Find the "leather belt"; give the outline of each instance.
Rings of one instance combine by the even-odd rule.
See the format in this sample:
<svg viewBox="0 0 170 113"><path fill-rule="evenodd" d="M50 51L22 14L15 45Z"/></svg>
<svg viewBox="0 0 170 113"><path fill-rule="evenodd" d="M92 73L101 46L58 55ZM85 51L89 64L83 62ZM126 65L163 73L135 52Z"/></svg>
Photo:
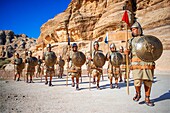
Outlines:
<svg viewBox="0 0 170 113"><path fill-rule="evenodd" d="M120 68L125 69L126 67L126 65L121 65Z"/></svg>
<svg viewBox="0 0 170 113"><path fill-rule="evenodd" d="M68 70L69 73L76 73L78 71L76 70Z"/></svg>
<svg viewBox="0 0 170 113"><path fill-rule="evenodd" d="M137 58L132 58L131 62L141 62L142 60L136 57Z"/></svg>
<svg viewBox="0 0 170 113"><path fill-rule="evenodd" d="M151 69L151 70L155 69L155 66L151 65L143 65L145 66L139 65L134 65L130 66L131 71L132 70L137 69L142 69L140 70L147 69Z"/></svg>
<svg viewBox="0 0 170 113"><path fill-rule="evenodd" d="M111 73L115 74L119 74L121 72L118 71L114 72L110 70L106 70L109 72L107 73L113 74Z"/></svg>

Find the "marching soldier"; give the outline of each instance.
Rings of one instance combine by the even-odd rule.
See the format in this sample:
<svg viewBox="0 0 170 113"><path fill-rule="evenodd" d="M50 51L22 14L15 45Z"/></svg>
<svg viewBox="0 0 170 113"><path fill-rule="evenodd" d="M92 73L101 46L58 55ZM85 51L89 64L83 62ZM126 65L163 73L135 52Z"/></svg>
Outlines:
<svg viewBox="0 0 170 113"><path fill-rule="evenodd" d="M42 60L41 61L39 54L38 56L38 64L36 68L36 77L37 79L40 75L41 73L42 75L41 70L41 64L43 63Z"/></svg>
<svg viewBox="0 0 170 113"><path fill-rule="evenodd" d="M127 79L126 75L127 77L126 72L126 55L124 53L124 49L121 45L119 50L123 57L123 61L121 65L120 66L121 69L120 80L119 82L122 82L122 76L124 76L124 81L126 84L126 77Z"/></svg>
<svg viewBox="0 0 170 113"><path fill-rule="evenodd" d="M14 80L16 80L18 74L18 78L17 81L20 81L20 77L22 73L22 71L24 67L24 66L22 58L20 58L18 53L15 53L15 57L17 58L14 59L15 71Z"/></svg>
<svg viewBox="0 0 170 113"><path fill-rule="evenodd" d="M64 70L64 66L65 62L62 58L63 57L59 56L59 61L57 61L57 63L59 66L58 70L59 68L59 73L58 78L62 78Z"/></svg>
<svg viewBox="0 0 170 113"><path fill-rule="evenodd" d="M101 49L100 51L99 49L99 45L98 41L95 41L93 44L94 50L92 54L92 58L89 57L89 61L90 59L93 63L91 65L91 71L93 80L93 84L96 84L96 76L97 78L97 89L100 90L101 89L99 85L101 74L102 76L103 71L102 70L102 66L96 66L94 62L94 58L97 53L102 53Z"/></svg>
<svg viewBox="0 0 170 113"><path fill-rule="evenodd" d="M135 22L131 27L132 32L132 36L133 36L129 42L130 48L129 46L130 50L131 51L127 50L125 52L126 54L131 53L131 66L130 68L132 71L134 81L135 91L136 89L136 94L133 99L136 103L137 102L140 100L141 96L141 90L142 82L144 83L145 95L145 103L149 106L154 106L154 103L150 101L150 96L152 84L153 79L154 75L155 62L150 62L142 61L137 55L136 48L138 39L145 35L143 35L143 32L141 26L138 22Z"/></svg>
<svg viewBox="0 0 170 113"><path fill-rule="evenodd" d="M118 88L119 89L120 88L118 84L118 78L119 78L121 74L120 67L121 62L122 58L121 60L121 54L116 51L116 47L114 43L113 42L110 46L110 50L111 52L106 54L107 58L108 62L109 60L108 65L108 69L107 67L110 81L110 88L112 89L113 88L112 79L114 76L115 80L115 84L114 88Z"/></svg>
<svg viewBox="0 0 170 113"><path fill-rule="evenodd" d="M86 64L87 74L89 78L90 70L90 62L89 64L90 60L88 59L90 55L88 52L87 55L85 56L87 56L86 60Z"/></svg>
<svg viewBox="0 0 170 113"><path fill-rule="evenodd" d="M69 75L71 75L72 83L72 87L74 87L75 85L74 78L76 78L76 86L76 90L79 90L79 77L81 77L81 66L77 66L73 63L74 62L72 61L77 59L73 59L73 53L74 55L77 51L78 53L78 47L76 43L73 43L72 46L72 50L69 54L68 56L67 54L67 61L70 62L69 71Z"/></svg>
<svg viewBox="0 0 170 113"><path fill-rule="evenodd" d="M34 83L32 79L32 78L34 75L35 70L35 66L36 66L38 62L36 61L38 61L37 58L32 56L32 52L30 50L28 53L28 56L25 61L26 65L26 82L29 83L27 82L32 83ZM30 76L30 80L29 82L28 76Z"/></svg>
<svg viewBox="0 0 170 113"><path fill-rule="evenodd" d="M45 70L44 68L45 81L46 79L45 85L49 84L48 83L48 78L46 77L50 76L49 86L52 86L52 77L53 77L55 73L54 68L55 62L56 64L56 58L57 60L56 54L52 51L51 50L51 44L48 44L47 46L47 50L43 55L43 59L45 62L45 67L44 65Z"/></svg>

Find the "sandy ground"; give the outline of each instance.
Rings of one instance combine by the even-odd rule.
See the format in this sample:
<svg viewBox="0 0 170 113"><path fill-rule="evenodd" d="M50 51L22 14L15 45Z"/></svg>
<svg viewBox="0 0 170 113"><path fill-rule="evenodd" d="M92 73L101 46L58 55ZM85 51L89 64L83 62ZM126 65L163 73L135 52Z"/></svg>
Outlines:
<svg viewBox="0 0 170 113"><path fill-rule="evenodd" d="M69 77L69 84L70 85L66 86L65 76L61 79L54 77L53 82L54 87L51 87L44 85L44 79L41 83L39 78L35 79L34 77L34 83L25 83L22 77L22 81L17 82L12 80L0 80L0 112L3 113L60 113L111 113L115 112L124 113L168 113L170 110L170 72L163 72L158 70L156 72L151 95L151 99L155 102L155 107L149 107L143 104L144 96L144 90L142 87L142 99L138 102L133 102L132 97L133 99L134 93L133 81L134 80L130 79L130 93L131 94L127 95L126 90L126 83L120 83L121 89L110 89L108 80L107 75L104 75L104 80L101 80L100 85L103 90L97 90L95 85L91 85L91 90L89 90L89 86L88 79L87 75L83 75L83 80L80 84L81 91L76 91L75 88L71 87L71 81Z"/></svg>
<svg viewBox="0 0 170 113"><path fill-rule="evenodd" d="M0 77L0 113L60 113L101 113L111 113L115 112L124 113L168 113L170 110L170 66L169 64L170 60L169 55L170 57L170 50L164 50L164 51L160 59L156 61L155 79L154 80L153 87L151 95L151 99L155 102L155 107L149 107L143 104L144 96L144 88L142 88L142 97L139 102L133 102L132 99L135 93L132 79L130 79L130 93L131 94L127 95L126 84L124 83L120 83L121 89L109 89L109 81L106 74L104 76L104 80L101 80L100 83L102 90L97 90L95 85L91 85L91 90L89 90L89 79L85 73L83 75L82 82L80 85L81 90L77 91L71 87L71 81L69 77L69 84L70 85L66 86L65 76L61 79L54 77L53 82L54 87L51 87L44 85L44 79L42 83L39 78L34 79L34 83L29 84L24 82L22 77L22 81L17 82L13 81L9 75L8 76L11 79L3 80ZM1 70L0 72L0 76L6 76ZM106 70L107 62L104 67ZM83 70L87 67L83 66ZM106 73L106 71L103 72Z"/></svg>

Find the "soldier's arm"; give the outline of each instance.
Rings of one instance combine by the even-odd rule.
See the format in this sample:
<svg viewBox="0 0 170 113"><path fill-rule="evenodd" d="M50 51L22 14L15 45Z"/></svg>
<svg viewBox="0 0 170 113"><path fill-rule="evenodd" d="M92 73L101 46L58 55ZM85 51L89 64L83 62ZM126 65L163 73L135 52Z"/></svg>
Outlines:
<svg viewBox="0 0 170 113"><path fill-rule="evenodd" d="M110 56L109 51L106 55L106 61L109 61L110 60Z"/></svg>
<svg viewBox="0 0 170 113"><path fill-rule="evenodd" d="M66 60L68 61L66 62L70 62L71 59L69 54L65 55L67 56Z"/></svg>
<svg viewBox="0 0 170 113"><path fill-rule="evenodd" d="M14 64L15 64L15 59L11 60L11 63Z"/></svg>
<svg viewBox="0 0 170 113"><path fill-rule="evenodd" d="M42 60L45 60L45 53L43 51Z"/></svg>

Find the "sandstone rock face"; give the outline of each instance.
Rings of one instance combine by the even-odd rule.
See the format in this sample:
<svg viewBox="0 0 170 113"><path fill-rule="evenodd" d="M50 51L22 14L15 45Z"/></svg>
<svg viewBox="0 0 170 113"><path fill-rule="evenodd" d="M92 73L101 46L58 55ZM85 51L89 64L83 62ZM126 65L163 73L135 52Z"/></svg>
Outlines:
<svg viewBox="0 0 170 113"><path fill-rule="evenodd" d="M141 24L144 29L144 33L147 34L155 35L157 37L162 40L166 40L169 38L170 32L168 32L170 29L170 12L169 14L170 8L170 1L168 0L112 0L72 0L68 7L64 12L57 15L41 26L41 33L37 41L37 47L38 47L44 42L45 44L50 43L67 41L68 35L71 39L71 41L79 41L84 40L95 39L99 37L105 37L106 32L111 32L116 30L119 29L122 24L124 25L121 21L124 12L123 8L125 8L129 10L128 12L131 25L134 21L134 15Z"/></svg>
<svg viewBox="0 0 170 113"><path fill-rule="evenodd" d="M144 0L146 1L141 0L137 0L137 7L136 16L141 24L144 30L144 34L148 34L153 35L157 37L162 41L164 49L170 49L170 30L170 1L168 0Z"/></svg>
<svg viewBox="0 0 170 113"><path fill-rule="evenodd" d="M49 20L49 21L42 25L41 29L41 33L37 41L38 44L42 43L43 39L45 43L49 43L67 41L68 34L71 39L71 41L75 41L88 40L91 38L94 39L106 34L107 31L112 31L117 29L121 23L121 19L124 11L122 10L125 3L125 0L116 0L118 1L112 0L72 0L67 9L62 13ZM133 11L132 9L132 5L128 7ZM129 13L130 15L130 10Z"/></svg>
<svg viewBox="0 0 170 113"><path fill-rule="evenodd" d="M21 54L19 55L23 56L24 55L20 55L23 54L25 50L29 50L32 47L36 45L36 39L30 38L26 35L25 34L21 34L19 35L14 33L13 31L9 30L0 30L0 57L5 57L9 58L13 56L14 52L17 52Z"/></svg>

